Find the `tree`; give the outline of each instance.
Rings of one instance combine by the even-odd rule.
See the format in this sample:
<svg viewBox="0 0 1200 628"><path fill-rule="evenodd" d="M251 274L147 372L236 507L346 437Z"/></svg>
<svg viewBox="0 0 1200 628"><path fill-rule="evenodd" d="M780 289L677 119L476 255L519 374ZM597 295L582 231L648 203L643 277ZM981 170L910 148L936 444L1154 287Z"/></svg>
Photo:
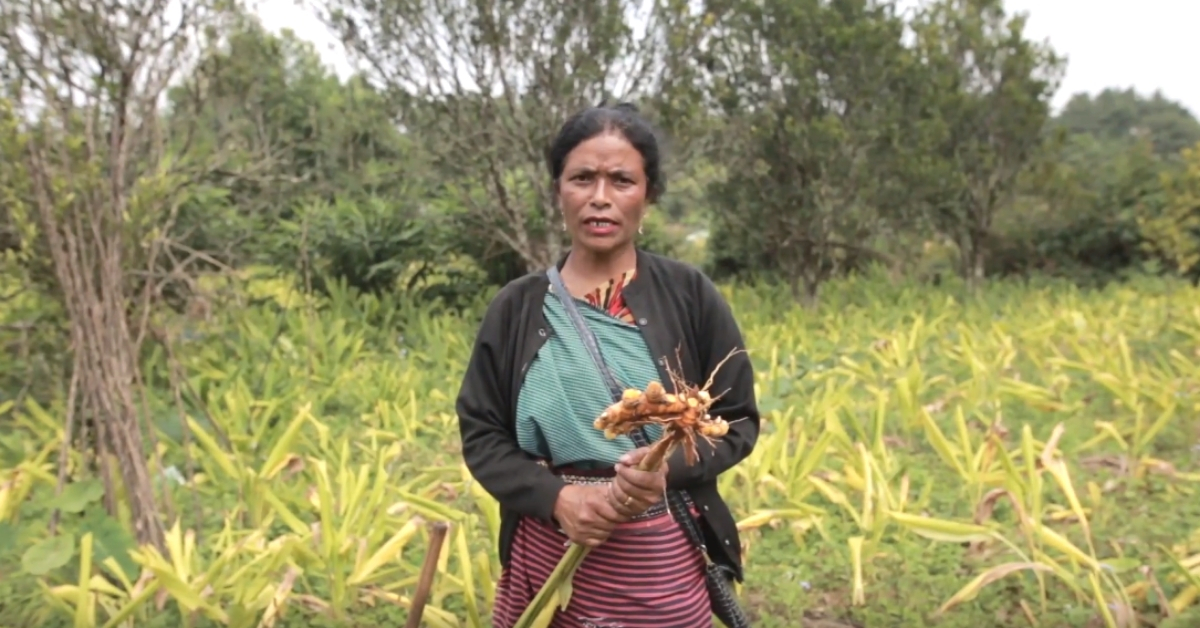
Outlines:
<svg viewBox="0 0 1200 628"><path fill-rule="evenodd" d="M906 124L898 95L912 71L912 58L903 44L904 21L896 15L894 2L866 0L802 0L735 3L716 23L723 35L713 53L716 96L730 122L720 147L728 168L727 177L714 185L714 193L723 201L713 232L724 236L732 231L746 238L745 246L729 249L735 255L756 251L786 279L797 301L815 304L820 285L836 272L862 258L887 259L868 244L886 218L880 211L888 166L899 129Z"/></svg>
<svg viewBox="0 0 1200 628"><path fill-rule="evenodd" d="M432 156L439 174L465 210L461 225L481 240L494 242L518 254L529 269L544 268L558 257L564 243L545 163L545 152L559 124L578 109L606 100L633 99L653 93L660 80L666 48L665 28L685 13L682 1L665 6L621 0L574 2L528 0L512 3L470 0L324 0L323 16L354 57L366 61L371 79L391 98L399 125L418 136Z"/></svg>
<svg viewBox="0 0 1200 628"><path fill-rule="evenodd" d="M431 250L438 243L433 222L420 215L437 190L436 183L421 166L412 138L401 133L388 116L383 97L357 75L344 82L323 65L313 46L287 31L277 35L266 32L254 16L231 12L219 46L208 48L193 74L170 93L170 117L182 124L191 119L203 131L191 139L193 152L230 153L224 168L207 173L206 183L224 192L220 197L185 203L179 217L180 234L191 247L208 252L230 267L253 262L300 270L306 286L324 292L328 278L344 279L355 289L378 293L397 289L397 277L407 272L410 264L442 262Z"/></svg>
<svg viewBox="0 0 1200 628"><path fill-rule="evenodd" d="M169 237L171 223L182 201L192 194L192 174L211 165L191 162L186 151L171 151L169 140L179 129L165 128L158 108L168 84L188 63L187 50L203 40L203 29L216 14L201 0L124 0L100 4L78 0L29 0L0 4L0 72L10 112L7 132L10 166L6 195L22 214L33 217L53 263L58 295L69 317L72 372L67 399L66 436L70 442L75 425L90 426L88 449L94 452L106 489L106 506L115 515L117 493L126 494L136 539L163 548L163 532L143 439L138 396L142 380L138 352L147 332L153 300L201 253L179 248ZM184 259L164 272L161 262L177 253ZM66 462L60 459L60 486Z"/></svg>
<svg viewBox="0 0 1200 628"><path fill-rule="evenodd" d="M927 70L928 92L936 98L935 115L940 123L938 153L943 166L929 171L944 180L934 187L929 199L932 223L959 246L961 273L973 287L983 280L988 243L995 217L1012 199L1018 178L1045 140L1043 132L1050 115L1050 104L1065 64L1048 45L1038 45L1024 37L1025 15L1006 16L1001 0L941 0L920 10L913 22L918 53Z"/></svg>
<svg viewBox="0 0 1200 628"><path fill-rule="evenodd" d="M1175 266L1174 270L1184 274L1193 273L1200 267L1200 142L1181 151L1182 165L1176 170L1162 173L1161 178L1164 191L1164 204L1159 212L1144 211L1137 217L1143 233L1154 252Z"/></svg>
<svg viewBox="0 0 1200 628"><path fill-rule="evenodd" d="M1054 126L1062 128L1072 135L1083 134L1125 145L1144 137L1149 138L1158 154L1164 156L1176 156L1182 150L1200 142L1200 123L1192 112L1178 102L1168 99L1159 91L1145 97L1133 90L1106 89L1095 95L1075 94L1053 120Z"/></svg>

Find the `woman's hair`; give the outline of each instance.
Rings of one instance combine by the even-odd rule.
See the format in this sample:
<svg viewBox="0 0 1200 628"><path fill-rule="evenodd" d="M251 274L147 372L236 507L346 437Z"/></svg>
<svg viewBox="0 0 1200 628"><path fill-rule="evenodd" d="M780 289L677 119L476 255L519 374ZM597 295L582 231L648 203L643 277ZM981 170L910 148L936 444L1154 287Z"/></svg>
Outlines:
<svg viewBox="0 0 1200 628"><path fill-rule="evenodd" d="M641 116L636 106L630 103L621 103L610 106L603 102L597 106L585 109L571 116L563 125L547 151L547 159L552 181L556 181L561 177L567 156L580 143L606 132L617 131L642 155L647 183L647 199L651 202L657 201L665 191L665 182L662 174L660 149L657 135L650 123Z"/></svg>

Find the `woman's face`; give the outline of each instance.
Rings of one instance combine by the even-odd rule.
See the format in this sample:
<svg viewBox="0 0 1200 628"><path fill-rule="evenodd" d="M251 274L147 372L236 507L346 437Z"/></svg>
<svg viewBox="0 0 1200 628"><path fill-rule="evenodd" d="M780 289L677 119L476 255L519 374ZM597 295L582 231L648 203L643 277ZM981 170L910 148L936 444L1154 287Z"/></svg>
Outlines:
<svg viewBox="0 0 1200 628"><path fill-rule="evenodd" d="M638 231L646 210L648 189L641 153L619 133L606 132L582 142L567 156L558 186L559 201L566 228L575 246L600 254L608 253L630 245Z"/></svg>

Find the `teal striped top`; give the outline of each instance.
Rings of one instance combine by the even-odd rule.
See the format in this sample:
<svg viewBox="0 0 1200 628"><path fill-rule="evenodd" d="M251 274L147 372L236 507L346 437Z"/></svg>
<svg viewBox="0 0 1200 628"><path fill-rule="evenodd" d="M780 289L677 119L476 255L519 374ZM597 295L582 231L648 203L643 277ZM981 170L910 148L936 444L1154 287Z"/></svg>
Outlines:
<svg viewBox="0 0 1200 628"><path fill-rule="evenodd" d="M548 460L552 466L569 465L581 468L610 467L626 452L635 448L632 438L622 435L610 441L592 425L601 412L614 401L606 384L557 296L548 289L543 305L543 310L549 324L554 330L529 366L517 403L516 428L519 446L528 453ZM608 367L622 387L644 389L649 382L660 379L655 363L638 327L577 298L575 302L583 318L595 334ZM645 429L652 443L661 435L661 427L650 426Z"/></svg>

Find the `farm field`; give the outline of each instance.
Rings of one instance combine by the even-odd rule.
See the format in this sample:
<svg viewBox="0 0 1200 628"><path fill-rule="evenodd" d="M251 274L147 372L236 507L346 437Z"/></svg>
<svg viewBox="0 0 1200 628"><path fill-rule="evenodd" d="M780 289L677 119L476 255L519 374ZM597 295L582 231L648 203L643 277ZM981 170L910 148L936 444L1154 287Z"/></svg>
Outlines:
<svg viewBox="0 0 1200 628"><path fill-rule="evenodd" d="M1200 626L1200 289L1151 281L1086 293L1063 283L993 283L978 297L965 297L956 285L928 286L863 277L830 284L817 311L793 308L784 291L726 288L756 364L763 431L754 455L723 477L721 490L741 522L748 565L742 597L762 628L806 626L1078 627L1155 625L1166 628ZM459 464L453 400L472 339L475 318L428 314L397 302L336 292L330 300L305 302L273 281L242 285L202 323L162 322L175 339L173 352L148 351L153 393L145 404L154 425L153 468L170 498L162 501L172 559L133 545L126 525L104 513L100 480L80 474L84 462L73 453L63 494L54 491L66 411L59 403L0 406L0 626L402 626L434 520L450 522L423 625L485 627L499 565L491 550L499 520L496 506ZM48 519L60 509L59 535L48 536Z"/></svg>

